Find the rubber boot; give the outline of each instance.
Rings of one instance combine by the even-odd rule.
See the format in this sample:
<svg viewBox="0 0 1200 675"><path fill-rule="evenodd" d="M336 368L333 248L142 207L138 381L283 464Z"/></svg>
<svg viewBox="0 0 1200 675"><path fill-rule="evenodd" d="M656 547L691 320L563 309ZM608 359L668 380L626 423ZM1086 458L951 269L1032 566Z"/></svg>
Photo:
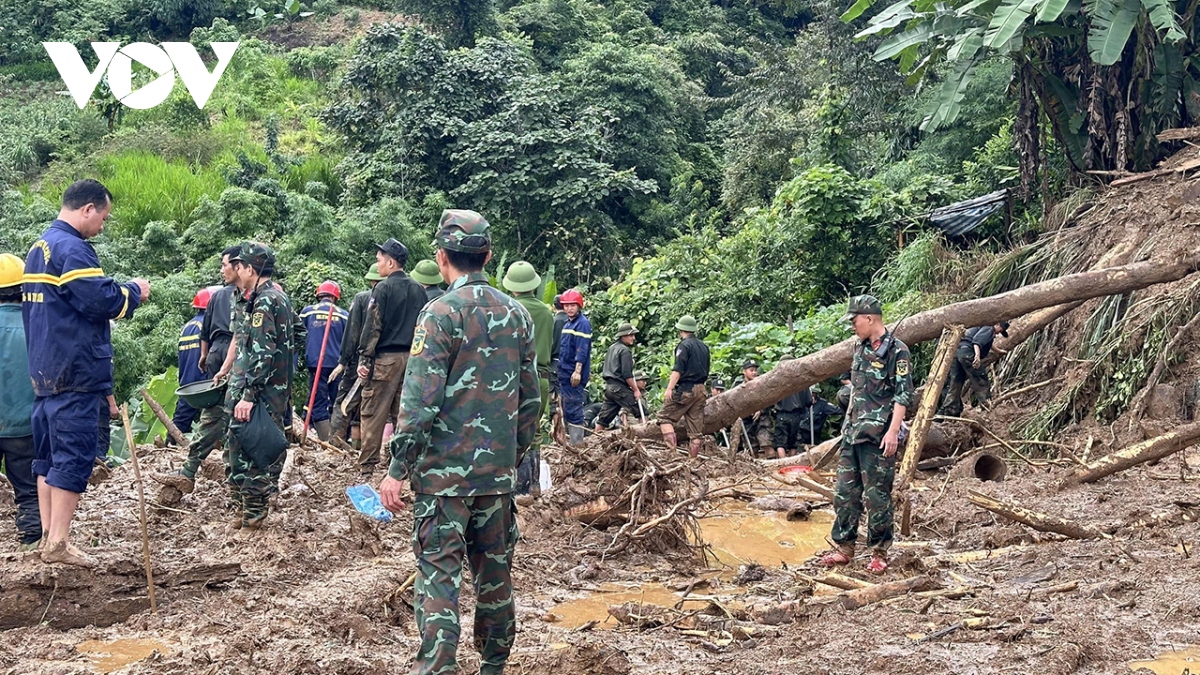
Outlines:
<svg viewBox="0 0 1200 675"><path fill-rule="evenodd" d="M584 429L575 425L571 425L569 428L569 438L571 446L577 446L583 444L584 434Z"/></svg>
<svg viewBox="0 0 1200 675"><path fill-rule="evenodd" d="M330 420L322 420L314 423L314 427L316 430L318 437L321 441L326 442L332 437L332 426Z"/></svg>

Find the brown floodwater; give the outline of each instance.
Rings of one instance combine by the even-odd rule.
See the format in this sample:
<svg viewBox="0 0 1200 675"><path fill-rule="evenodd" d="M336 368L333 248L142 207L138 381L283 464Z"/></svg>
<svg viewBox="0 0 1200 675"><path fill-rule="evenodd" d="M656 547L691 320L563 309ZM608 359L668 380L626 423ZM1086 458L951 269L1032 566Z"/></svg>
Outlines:
<svg viewBox="0 0 1200 675"><path fill-rule="evenodd" d="M576 628L592 621L598 621L597 629L614 629L620 624L608 614L608 607L621 605L629 602L671 608L683 598L660 583L646 583L637 585L605 584L597 591L585 597L562 603L554 607L550 612L556 619L555 624L567 628Z"/></svg>
<svg viewBox="0 0 1200 675"><path fill-rule="evenodd" d="M829 546L826 542L833 518L831 513L815 510L807 521L788 521L784 513L752 510L738 504L720 506L712 515L699 520L702 538L710 545L719 563L734 569L743 564L757 563L767 567L778 567L783 563L792 566L803 564L817 552Z"/></svg>
<svg viewBox="0 0 1200 675"><path fill-rule="evenodd" d="M156 651L164 655L170 653L170 647L161 641L149 639L124 638L109 642L90 640L81 643L76 646L77 651L88 656L92 668L99 673L107 674L144 659Z"/></svg>
<svg viewBox="0 0 1200 675"><path fill-rule="evenodd" d="M1149 669L1157 675L1200 675L1200 646L1185 646L1177 650L1166 652L1151 660L1129 662L1130 669L1134 671L1141 669Z"/></svg>

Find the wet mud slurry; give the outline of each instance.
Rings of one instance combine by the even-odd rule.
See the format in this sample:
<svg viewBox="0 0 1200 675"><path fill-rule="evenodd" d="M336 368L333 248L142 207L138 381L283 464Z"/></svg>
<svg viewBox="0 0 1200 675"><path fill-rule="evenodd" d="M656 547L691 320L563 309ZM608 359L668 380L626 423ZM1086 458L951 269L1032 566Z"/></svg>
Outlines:
<svg viewBox="0 0 1200 675"><path fill-rule="evenodd" d="M701 536L710 547L718 562L735 570L740 565L755 563L768 567L778 567L782 563L793 567L802 565L817 552L828 547L827 540L833 520L832 513L815 510L807 521L788 521L783 512L766 512L748 509L740 504L734 503L720 506L712 515L699 519Z"/></svg>
<svg viewBox="0 0 1200 675"><path fill-rule="evenodd" d="M105 675L126 667L148 657L156 651L163 655L169 654L173 650L164 642L152 639L121 638L110 642L95 640L88 640L76 645L76 650L87 656L91 667L98 673Z"/></svg>

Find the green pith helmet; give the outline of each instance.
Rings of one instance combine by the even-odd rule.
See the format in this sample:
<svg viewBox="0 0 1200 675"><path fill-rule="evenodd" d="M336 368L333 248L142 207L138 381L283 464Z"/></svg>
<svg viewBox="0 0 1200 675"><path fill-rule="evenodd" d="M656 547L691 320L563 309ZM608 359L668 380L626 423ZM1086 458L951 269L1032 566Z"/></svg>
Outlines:
<svg viewBox="0 0 1200 675"><path fill-rule="evenodd" d="M502 282L503 287L510 292L521 293L536 291L540 287L541 279L533 265L525 261L518 261L511 264Z"/></svg>
<svg viewBox="0 0 1200 675"><path fill-rule="evenodd" d="M440 273L437 263L432 260L422 260L415 266L410 275L416 282L429 286L441 284L444 280Z"/></svg>
<svg viewBox="0 0 1200 675"><path fill-rule="evenodd" d="M621 323L617 331L615 337L619 339L626 336L639 334L639 332L631 323Z"/></svg>
<svg viewBox="0 0 1200 675"><path fill-rule="evenodd" d="M443 211L434 243L443 249L467 253L484 253L491 250L490 226L487 220L480 214L470 210L448 209Z"/></svg>
<svg viewBox="0 0 1200 675"><path fill-rule="evenodd" d="M847 313L839 320L844 321L850 321L855 315L882 315L882 306L879 300L875 297L871 295L861 295L851 298L848 304Z"/></svg>
<svg viewBox="0 0 1200 675"><path fill-rule="evenodd" d="M677 322L675 326L676 329L682 331L692 333L698 332L698 325L696 319L689 315L683 315Z"/></svg>
<svg viewBox="0 0 1200 675"><path fill-rule="evenodd" d="M368 281L381 281L385 278L379 274L377 263L372 263L369 268L368 272L364 275L364 279Z"/></svg>

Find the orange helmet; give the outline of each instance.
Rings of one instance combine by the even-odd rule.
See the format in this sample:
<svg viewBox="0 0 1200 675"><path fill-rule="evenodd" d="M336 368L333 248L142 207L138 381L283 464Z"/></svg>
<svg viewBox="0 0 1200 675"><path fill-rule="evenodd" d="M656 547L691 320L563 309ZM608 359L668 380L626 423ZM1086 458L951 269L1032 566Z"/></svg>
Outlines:
<svg viewBox="0 0 1200 675"><path fill-rule="evenodd" d="M329 295L336 299L340 299L340 288L338 284L331 280L326 280L319 285L316 294L319 297L323 295Z"/></svg>
<svg viewBox="0 0 1200 675"><path fill-rule="evenodd" d="M577 304L581 309L584 305L584 299L581 293L575 289L569 289L561 295L560 300L561 304L565 305L568 304Z"/></svg>
<svg viewBox="0 0 1200 675"><path fill-rule="evenodd" d="M206 309L209 303L212 293L211 289L206 287L199 290L195 295L192 304L193 308L202 310Z"/></svg>

